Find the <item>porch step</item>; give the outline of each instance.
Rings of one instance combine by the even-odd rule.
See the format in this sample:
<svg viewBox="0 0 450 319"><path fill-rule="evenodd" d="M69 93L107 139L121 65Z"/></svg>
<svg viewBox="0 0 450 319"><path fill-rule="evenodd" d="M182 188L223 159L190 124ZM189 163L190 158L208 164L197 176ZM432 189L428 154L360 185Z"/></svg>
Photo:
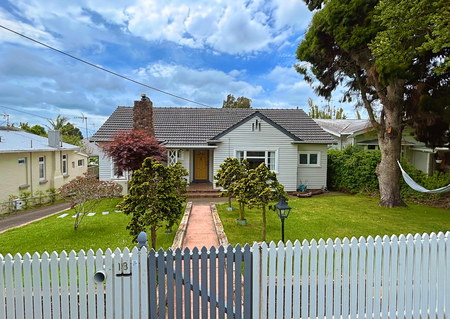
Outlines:
<svg viewBox="0 0 450 319"><path fill-rule="evenodd" d="M187 192L188 198L219 198L220 196L220 192L207 192L209 193L201 192Z"/></svg>

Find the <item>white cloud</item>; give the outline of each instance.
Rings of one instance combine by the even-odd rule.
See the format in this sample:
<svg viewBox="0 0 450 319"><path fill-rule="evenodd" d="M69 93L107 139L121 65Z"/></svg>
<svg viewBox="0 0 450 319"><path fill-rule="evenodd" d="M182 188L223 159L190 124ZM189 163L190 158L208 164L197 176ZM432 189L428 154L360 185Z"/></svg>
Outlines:
<svg viewBox="0 0 450 319"><path fill-rule="evenodd" d="M171 93L178 95L215 107L220 106L227 94L233 94L236 96L245 96L251 98L258 95L263 92L263 88L259 85L255 85L236 79L239 74L245 73L245 70L234 70L228 74L221 71L209 69L192 69L184 66L159 62L147 66L147 67L136 70L135 74L146 83L157 83L158 88L169 91ZM149 96L153 96L159 100L160 106L169 106L173 104L172 100L164 95L150 93ZM186 101L182 103L186 106Z"/></svg>

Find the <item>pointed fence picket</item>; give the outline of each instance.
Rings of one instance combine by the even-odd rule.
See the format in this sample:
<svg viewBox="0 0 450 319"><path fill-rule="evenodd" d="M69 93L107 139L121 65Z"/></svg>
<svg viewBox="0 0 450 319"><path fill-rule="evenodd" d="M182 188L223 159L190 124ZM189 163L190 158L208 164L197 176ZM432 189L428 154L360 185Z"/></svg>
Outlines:
<svg viewBox="0 0 450 319"><path fill-rule="evenodd" d="M444 319L450 317L450 232L437 234L409 235L328 240L262 244L228 247L160 251L131 249L98 251L50 253L0 256L0 319L79 319L210 318L369 318L416 319L423 318ZM94 282L94 274L100 272L106 276L105 282Z"/></svg>
<svg viewBox="0 0 450 319"><path fill-rule="evenodd" d="M0 254L0 319L7 319L97 319L148 318L147 251L134 248L132 252L127 249L122 253L119 249L113 253L108 249L104 255L100 249L95 253L90 249L86 255L83 250L77 254L73 251L68 254L64 251L60 254L53 252L51 256L46 252L41 256L37 253L32 255L26 253L23 257L19 254L12 256L8 254L4 257ZM94 274L100 270L106 273L106 282L94 282ZM125 291L121 287L128 285L130 296L124 296ZM120 289L116 289L115 283L124 281L125 285L120 285ZM130 316L121 310L126 308L128 302ZM115 264L116 256L119 263ZM131 277L136 279L131 283ZM144 305L140 309L141 301Z"/></svg>
<svg viewBox="0 0 450 319"><path fill-rule="evenodd" d="M253 314L257 313L259 318L403 318L407 319L430 318L444 319L450 317L450 232L446 233L400 236L351 239L319 241L287 243L263 245L257 250L253 248L254 260L261 260L269 265L268 271L260 272L267 287L267 293L263 289L255 290L253 300L264 300L264 303L253 304ZM269 256L269 261L259 258L262 256ZM253 279L262 281L254 274ZM263 269L260 264L257 269ZM258 282L254 287L260 287Z"/></svg>

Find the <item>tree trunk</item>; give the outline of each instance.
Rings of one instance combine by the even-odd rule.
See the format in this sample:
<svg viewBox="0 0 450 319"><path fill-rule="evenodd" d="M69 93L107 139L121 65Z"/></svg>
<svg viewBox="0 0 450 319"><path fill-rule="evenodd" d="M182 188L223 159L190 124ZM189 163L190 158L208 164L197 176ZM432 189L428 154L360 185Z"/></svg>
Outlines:
<svg viewBox="0 0 450 319"><path fill-rule="evenodd" d="M262 208L262 241L266 241L266 208L264 205Z"/></svg>
<svg viewBox="0 0 450 319"><path fill-rule="evenodd" d="M156 252L156 226L155 228L154 226L150 228L151 232L151 243L152 247Z"/></svg>
<svg viewBox="0 0 450 319"><path fill-rule="evenodd" d="M244 215L244 211L245 207L244 203L239 203L239 209L240 213L239 214L239 218L240 220L244 220L245 219Z"/></svg>
<svg viewBox="0 0 450 319"><path fill-rule="evenodd" d="M380 126L377 133L378 135L379 146L381 151L381 161L376 170L379 182L380 197L381 197L379 205L385 207L389 207L406 206L401 197L400 192L400 179L401 173L396 160L400 160L401 152L401 146L403 127L402 111L404 106L402 106L403 100L402 95L398 92L404 87L399 83L391 84L387 89L387 97L383 102L383 110L380 121Z"/></svg>
<svg viewBox="0 0 450 319"><path fill-rule="evenodd" d="M231 196L228 196L228 202L229 206L227 207L231 207Z"/></svg>

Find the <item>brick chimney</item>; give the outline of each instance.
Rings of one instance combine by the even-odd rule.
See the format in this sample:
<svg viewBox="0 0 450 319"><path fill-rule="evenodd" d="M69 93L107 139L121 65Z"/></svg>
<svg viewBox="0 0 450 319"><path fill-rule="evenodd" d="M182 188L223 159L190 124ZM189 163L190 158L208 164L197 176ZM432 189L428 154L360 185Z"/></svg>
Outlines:
<svg viewBox="0 0 450 319"><path fill-rule="evenodd" d="M155 136L154 125L153 103L145 94L141 94L142 97L140 101L134 101L133 116L133 129L142 131L149 134L151 136Z"/></svg>

